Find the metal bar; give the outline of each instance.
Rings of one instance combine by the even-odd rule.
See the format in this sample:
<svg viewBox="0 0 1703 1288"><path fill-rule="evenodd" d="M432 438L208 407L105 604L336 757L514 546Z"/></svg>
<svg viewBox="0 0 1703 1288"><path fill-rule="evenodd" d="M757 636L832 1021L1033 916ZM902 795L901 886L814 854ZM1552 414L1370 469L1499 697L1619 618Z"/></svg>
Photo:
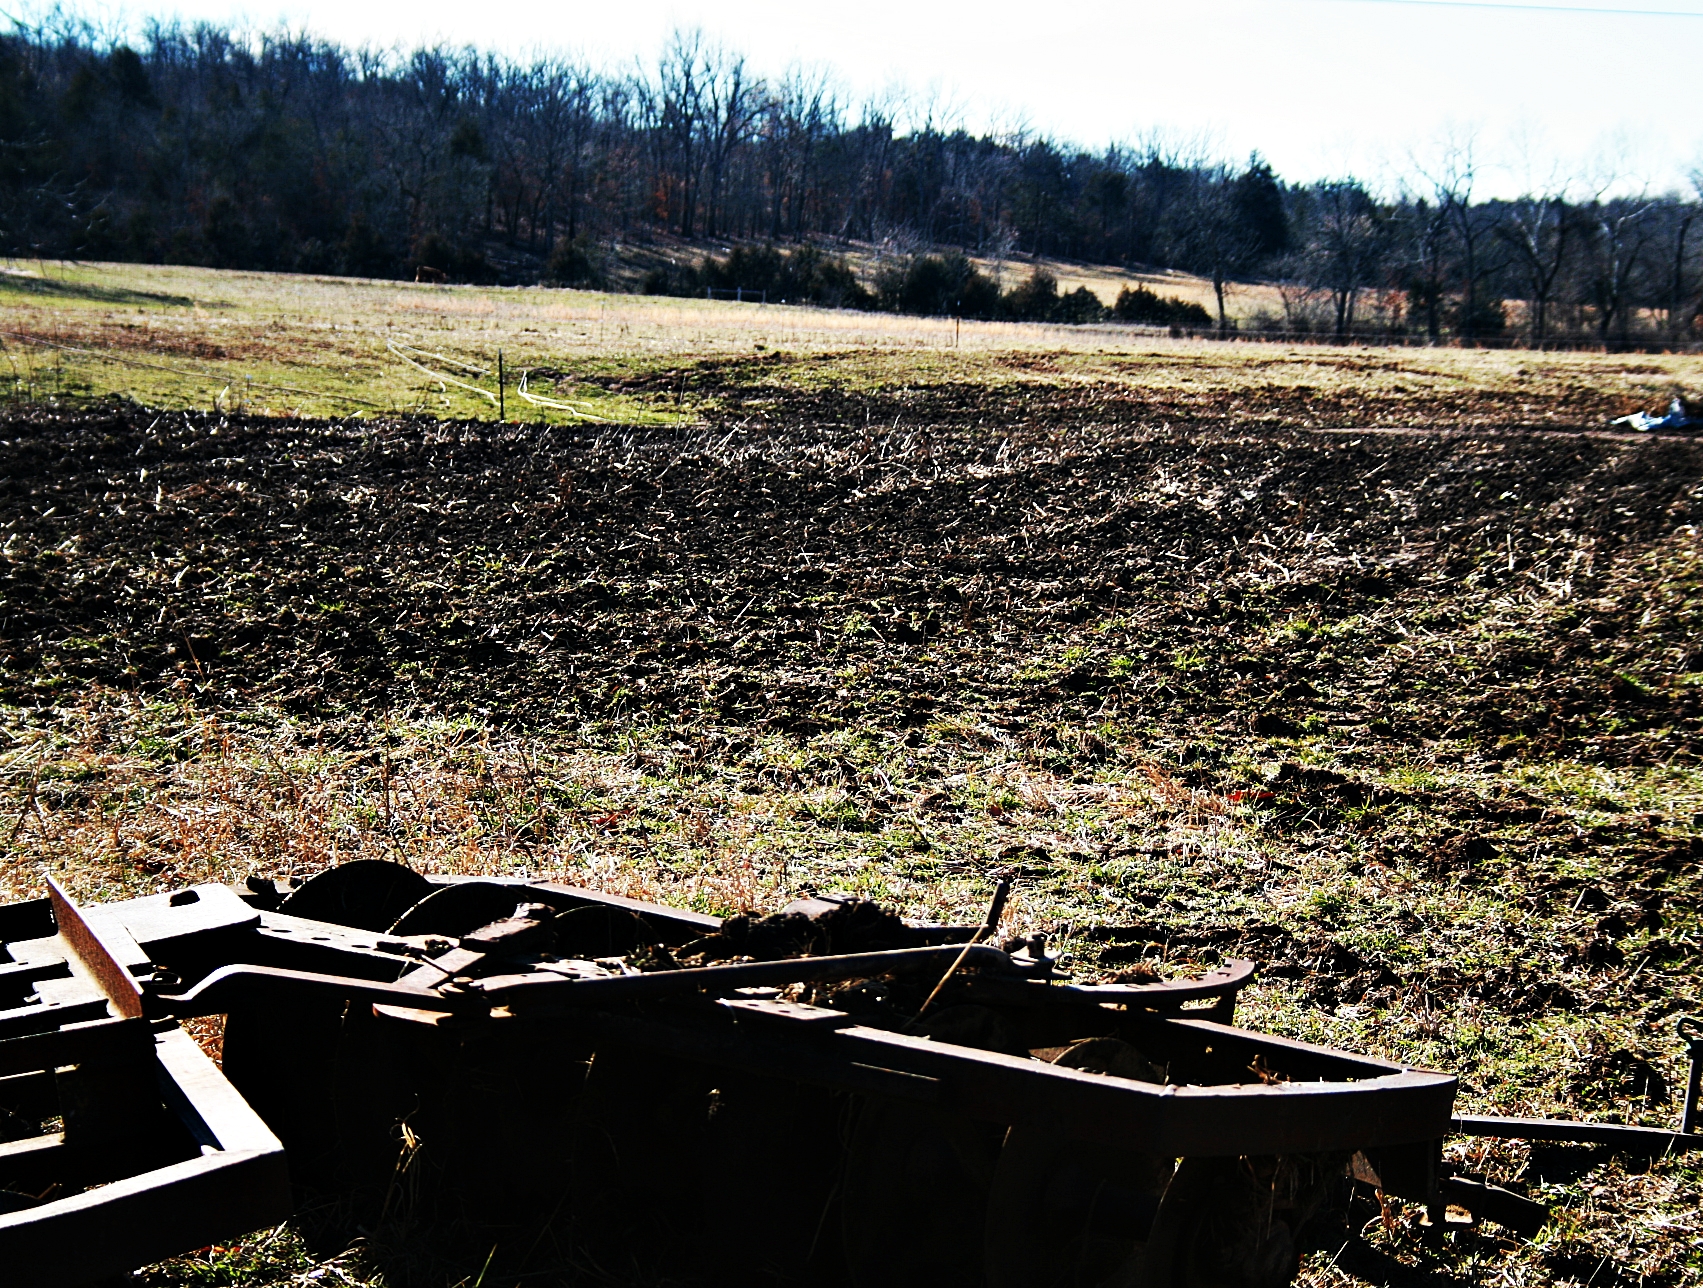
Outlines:
<svg viewBox="0 0 1703 1288"><path fill-rule="evenodd" d="M263 912L252 937L243 944L244 960L250 964L302 970L317 974L342 975L391 982L418 963L418 957L402 950L407 942L360 929L298 917L278 912Z"/></svg>
<svg viewBox="0 0 1703 1288"><path fill-rule="evenodd" d="M223 1013L238 1005L273 999L297 1002L317 998L332 1000L361 1000L431 1011L487 1010L492 1003L486 999L465 994L451 994L395 983L256 965L233 965L216 970L183 994L157 995L156 1001L167 1014L180 1018Z"/></svg>
<svg viewBox="0 0 1703 1288"><path fill-rule="evenodd" d="M676 943L713 934L722 927L722 918L558 882L535 882L519 878L430 875L428 879L434 887L476 882L513 887L517 892L534 894L539 900L566 909L595 905L628 912L677 932L682 937L668 941Z"/></svg>
<svg viewBox="0 0 1703 1288"><path fill-rule="evenodd" d="M58 1200L0 1216L0 1260L7 1288L56 1288L98 1280L211 1241L278 1224L292 1213L288 1174L281 1145L188 1036L176 1028L155 1037L160 1070L219 1147L210 1152Z"/></svg>
<svg viewBox="0 0 1703 1288"><path fill-rule="evenodd" d="M946 964L967 950L947 945L869 953L789 959L596 978L572 978L545 972L474 979L437 989L265 966L237 965L220 968L183 993L157 998L167 1013L180 1017L220 1013L239 1003L270 993L298 999L310 996L363 1000L431 1011L483 1010L504 1005L604 1006L623 1002L699 993L724 995L747 987L867 977ZM1011 969L1010 957L996 949L971 946L969 964Z"/></svg>
<svg viewBox="0 0 1703 1288"><path fill-rule="evenodd" d="M466 981L458 986L486 1000L486 1005L607 1005L620 1001L662 998L692 993L723 994L743 988L873 977L915 969L942 968L964 955L964 964L1015 971L1010 956L989 946L938 946L693 968L598 978L573 978L541 972L522 975L504 975Z"/></svg>
<svg viewBox="0 0 1703 1288"><path fill-rule="evenodd" d="M720 931L722 918L594 890L553 882L526 883L527 887L569 898L579 905L601 905L633 913L650 920L658 921L693 933L693 937L701 937Z"/></svg>
<svg viewBox="0 0 1703 1288"><path fill-rule="evenodd" d="M1009 898L1012 884L1009 879L1001 879L997 884L980 930L985 934L990 935L996 932Z"/></svg>
<svg viewBox="0 0 1703 1288"><path fill-rule="evenodd" d="M167 1103L178 1110L187 1127L206 1145L228 1152L276 1153L282 1162L282 1146L275 1135L188 1033L175 1026L155 1035L155 1050L163 1077L162 1086Z"/></svg>
<svg viewBox="0 0 1703 1288"><path fill-rule="evenodd" d="M14 1040L19 1037L54 1032L64 1025L111 1019L111 1002L102 994L82 1001L63 1003L33 1004L0 1011L0 1040Z"/></svg>
<svg viewBox="0 0 1703 1288"><path fill-rule="evenodd" d="M1453 1076L1410 1069L1357 1081L1224 1085L1161 1085L1099 1075L992 1052L963 1048L887 1031L858 1027L827 1034L823 1044L854 1060L940 1077L952 1101L971 1115L1005 1123L1039 1123L1080 1139L1098 1141L1115 1134L1143 1142L1142 1148L1170 1155L1224 1155L1319 1152L1431 1140L1447 1133L1457 1081Z"/></svg>
<svg viewBox="0 0 1703 1288"><path fill-rule="evenodd" d="M52 960L0 964L0 986L14 982L25 983L33 983L38 980L64 976L68 969L63 961Z"/></svg>
<svg viewBox="0 0 1703 1288"><path fill-rule="evenodd" d="M151 1038L146 1022L136 1019L104 1018L88 1024L0 1040L0 1077L82 1063L92 1059L114 1056L133 1056L145 1050Z"/></svg>
<svg viewBox="0 0 1703 1288"><path fill-rule="evenodd" d="M668 1054L760 1074L830 1086L855 1093L922 1103L937 1103L942 1095L941 1079L847 1060L808 1044L768 1041L729 1029L715 1030L588 1011L575 1013L575 1023L593 1035Z"/></svg>
<svg viewBox="0 0 1703 1288"><path fill-rule="evenodd" d="M1672 1132L1664 1129L1616 1124L1490 1116L1461 1116L1454 1118L1451 1130L1456 1134L1499 1138L1601 1144L1636 1150L1656 1156L1675 1151L1703 1149L1703 1133Z"/></svg>
<svg viewBox="0 0 1703 1288"><path fill-rule="evenodd" d="M1205 975L1145 985L1075 985L985 977L962 981L961 987L988 1001L1030 1006L1076 1003L1086 1005L1115 1004L1145 1008L1178 1006L1190 1001L1217 999L1239 991L1250 983L1257 967L1250 961L1233 961Z"/></svg>
<svg viewBox="0 0 1703 1288"><path fill-rule="evenodd" d="M1178 1016L1148 1019L1146 1032L1189 1048L1211 1050L1234 1061L1240 1068L1248 1065L1257 1054L1265 1057L1268 1069L1292 1079L1342 1079L1389 1075L1410 1071L1409 1066L1308 1043L1238 1028L1211 1020ZM1161 1059L1167 1058L1162 1050L1154 1052ZM1136 1023L1144 1022L1137 1014Z"/></svg>
<svg viewBox="0 0 1703 1288"><path fill-rule="evenodd" d="M70 897L56 881L49 877L47 883L58 929L68 949L108 998L115 1014L127 1018L140 1018L144 1013L144 1000L141 987L104 939L102 932L86 920Z"/></svg>
<svg viewBox="0 0 1703 1288"><path fill-rule="evenodd" d="M1688 1044L1689 1069L1680 1130L1687 1134L1696 1132L1703 1123L1703 1024L1691 1016L1679 1020L1678 1033Z"/></svg>
<svg viewBox="0 0 1703 1288"><path fill-rule="evenodd" d="M1526 1238L1533 1238L1549 1220L1549 1209L1544 1205L1504 1188L1461 1177L1444 1177L1438 1181L1438 1193L1442 1202L1464 1208L1476 1218L1491 1220Z"/></svg>
<svg viewBox="0 0 1703 1288"><path fill-rule="evenodd" d="M5 1263L7 1288L63 1288L119 1274L210 1241L277 1224L289 1216L289 1206L255 1199L284 1182L281 1150L276 1156L247 1153L216 1154L172 1165L0 1218L0 1259Z"/></svg>
<svg viewBox="0 0 1703 1288"><path fill-rule="evenodd" d="M0 1168L10 1177L19 1162L28 1163L41 1157L62 1154L66 1147L64 1132L57 1132L19 1140L0 1143Z"/></svg>
<svg viewBox="0 0 1703 1288"><path fill-rule="evenodd" d="M1330 1151L1433 1140L1447 1131L1456 1082L1452 1076L1410 1071L1358 1082L1187 1086L1159 1085L1063 1068L1033 1060L868 1028L818 1029L787 1042L739 1033L739 1026L686 1016L654 1021L588 1011L574 1014L591 1032L673 1055L866 1094L916 1099L925 1087L928 1099L982 1120L1003 1124L1034 1123L1082 1140L1098 1142L1121 1136L1157 1153L1198 1156Z"/></svg>

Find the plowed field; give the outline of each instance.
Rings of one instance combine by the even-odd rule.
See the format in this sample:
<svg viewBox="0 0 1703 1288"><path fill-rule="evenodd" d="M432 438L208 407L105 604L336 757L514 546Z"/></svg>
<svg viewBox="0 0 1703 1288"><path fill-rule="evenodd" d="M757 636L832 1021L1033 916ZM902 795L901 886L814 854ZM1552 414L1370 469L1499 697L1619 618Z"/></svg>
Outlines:
<svg viewBox="0 0 1703 1288"><path fill-rule="evenodd" d="M1699 858L1703 856L1702 443L1579 431L1593 398L1583 383L1536 394L1249 389L1145 394L1123 381L927 382L855 393L775 376L762 358L697 366L689 420L640 428L396 419L309 421L137 409L12 410L0 422L0 699L6 706L7 883L18 896L51 870L88 895L398 853L422 866L561 874L718 910L777 904L805 889L859 889L912 913L964 913L1002 873L1018 877L1013 927L1051 930L1079 977L1171 974L1234 954L1266 964L1243 1021L1460 1072L1463 1109L1672 1122L1683 1076L1673 1018L1698 1004ZM1471 1147L1478 1171L1548 1197L1565 1215L1537 1245L1482 1228L1428 1249L1408 1212L1368 1232L1398 1259L1480 1283L1685 1284L1703 1277L1697 1170L1510 1143ZM285 1238L157 1268L148 1283L280 1282L309 1268ZM673 373L627 379L626 396L679 401ZM1308 1261L1307 1283L1343 1281L1324 1252ZM370 1273L357 1251L336 1273Z"/></svg>

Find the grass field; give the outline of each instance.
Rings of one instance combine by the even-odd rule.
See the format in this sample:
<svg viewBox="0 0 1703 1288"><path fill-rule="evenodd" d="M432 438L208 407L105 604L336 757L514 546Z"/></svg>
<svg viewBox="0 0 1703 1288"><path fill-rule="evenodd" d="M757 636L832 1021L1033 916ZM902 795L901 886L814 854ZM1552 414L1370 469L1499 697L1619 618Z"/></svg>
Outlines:
<svg viewBox="0 0 1703 1288"><path fill-rule="evenodd" d="M1205 416L1325 425L1539 424L1589 428L1632 409L1663 404L1675 389L1697 381L1698 359L1688 356L1533 355L1518 351L1406 350L1392 352L1175 340L1142 329L991 323L547 289L451 287L164 267L17 262L0 274L0 336L15 397L81 399L119 393L150 407L312 415L428 415L495 420L495 368L500 350L508 373L503 410L512 418L553 423L687 419L712 403L728 360L767 363L777 385L889 393L935 382L1089 388L1143 399L1150 407L1194 420ZM530 370L529 392L573 405L566 411L531 404L518 394L519 375ZM409 359L486 393L431 377Z"/></svg>
<svg viewBox="0 0 1703 1288"><path fill-rule="evenodd" d="M1241 1011L1246 1024L1458 1072L1462 1109L1672 1123L1684 1076L1674 1020L1698 1009L1703 753L1703 448L1689 440L1600 433L1605 420L1701 382L1698 359L1199 345L1116 331L950 323L552 291L449 289L154 268L52 267L0 279L0 330L108 354L100 359L6 341L23 389L0 420L0 794L10 898L54 873L91 898L383 854L437 870L531 872L721 911L773 907L807 889L862 891L912 914L962 917L981 907L997 875L1017 877L1011 928L1051 930L1079 978L1188 971L1236 954L1265 964ZM1409 1211L1367 1235L1437 1283L1671 1285L1702 1283L1700 1169L1573 1148L1456 1142L1456 1158L1556 1203L1557 1221L1532 1244L1484 1227L1427 1249ZM319 1268L286 1230L149 1270L149 1285L379 1281L383 1259L362 1248ZM387 340L474 365L531 366L579 410L495 421L486 401L396 361ZM1113 948L1075 933L1093 922L1124 928ZM1302 1282L1349 1282L1319 1253ZM213 375L189 377L111 362L112 355Z"/></svg>

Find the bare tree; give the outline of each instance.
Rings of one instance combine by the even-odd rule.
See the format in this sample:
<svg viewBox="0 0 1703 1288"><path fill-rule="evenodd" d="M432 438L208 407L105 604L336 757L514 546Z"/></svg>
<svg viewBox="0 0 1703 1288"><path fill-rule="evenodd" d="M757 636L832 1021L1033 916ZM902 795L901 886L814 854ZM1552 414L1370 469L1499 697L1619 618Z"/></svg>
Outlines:
<svg viewBox="0 0 1703 1288"><path fill-rule="evenodd" d="M1350 181L1295 190L1255 163L1237 178L1211 162L1210 140L1158 136L1093 153L1041 135L1020 123L976 135L936 100L875 100L849 113L822 73L794 71L771 87L695 32L677 33L653 60L625 75L595 72L550 58L516 59L449 49L347 51L297 35L247 36L214 26L156 25L140 53L63 23L0 32L0 235L13 250L364 274L404 272L427 249L462 274L534 281L558 237L632 236L665 229L688 236L860 237L914 250L953 247L1015 261L1047 251L1106 261L1195 268L1213 278L1220 328L1228 330L1230 285L1254 263L1248 228L1275 230L1257 254L1283 254L1292 229L1303 247L1290 271L1308 290L1289 300L1291 321L1345 337L1376 322L1363 293L1398 286L1407 316L1437 340L1452 326L1470 338L1504 295L1527 299L1531 338L1539 344L1568 328L1606 337L1653 326L1674 337L1688 333L1703 301L1702 194L1626 200L1617 185L1574 203L1565 184L1534 185L1520 202L1483 201L1471 142L1446 146L1419 192L1385 203ZM694 272L660 265L655 289L691 289Z"/></svg>
<svg viewBox="0 0 1703 1288"><path fill-rule="evenodd" d="M1219 335L1229 334L1225 297L1227 284L1250 269L1258 257L1262 241L1259 229L1251 228L1244 220L1235 189L1236 175L1226 166L1217 165L1195 172L1187 193L1173 213L1179 225L1178 239L1187 258L1211 277L1217 309Z"/></svg>
<svg viewBox="0 0 1703 1288"><path fill-rule="evenodd" d="M659 62L652 116L662 149L659 168L665 186L672 189L680 236L688 238L695 236L699 176L703 167L702 146L708 112L705 80L715 72L707 64L703 33L697 30L672 34Z"/></svg>
<svg viewBox="0 0 1703 1288"><path fill-rule="evenodd" d="M1456 259L1455 268L1461 296L1456 321L1456 333L1467 339L1476 338L1485 314L1480 301L1480 291L1486 280L1502 267L1490 250L1495 240L1495 224L1484 207L1472 201L1479 174L1476 139L1469 135L1447 137L1435 162L1415 167L1430 185L1438 214L1449 233Z"/></svg>
<svg viewBox="0 0 1703 1288"><path fill-rule="evenodd" d="M1512 253L1527 301L1530 341L1541 348L1547 338L1551 305L1558 291L1577 220L1562 193L1553 192L1543 195L1527 195L1505 205L1496 226L1496 233Z"/></svg>
<svg viewBox="0 0 1703 1288"><path fill-rule="evenodd" d="M1697 223L1698 209L1694 204L1671 200L1663 203L1660 211L1664 237L1667 243L1667 283L1666 298L1667 328L1670 338L1677 340L1690 329L1703 307L1703 266L1699 266L1695 242L1690 235ZM1703 171L1694 171L1691 176L1693 190L1703 194Z"/></svg>
<svg viewBox="0 0 1703 1288"><path fill-rule="evenodd" d="M1642 197L1593 201L1583 212L1588 227L1586 295L1595 310L1599 340L1607 341L1617 321L1625 338L1630 322L1632 288L1646 249L1655 234L1654 202Z"/></svg>
<svg viewBox="0 0 1703 1288"><path fill-rule="evenodd" d="M1331 296L1334 318L1334 335L1340 342L1351 333L1358 293L1382 274L1387 250L1387 230L1383 213L1359 183L1350 179L1320 183L1313 187L1314 229L1307 256L1314 282Z"/></svg>
<svg viewBox="0 0 1703 1288"><path fill-rule="evenodd" d="M723 189L729 165L737 149L752 135L762 86L747 79L744 59L716 49L705 54L702 64L702 78L706 163L709 174L705 216L706 236L717 236Z"/></svg>
<svg viewBox="0 0 1703 1288"><path fill-rule="evenodd" d="M1443 304L1447 295L1450 269L1449 256L1450 241L1446 213L1424 197L1410 198L1401 210L1403 237L1403 276L1409 315L1417 308L1423 313L1428 341L1434 346L1441 342Z"/></svg>

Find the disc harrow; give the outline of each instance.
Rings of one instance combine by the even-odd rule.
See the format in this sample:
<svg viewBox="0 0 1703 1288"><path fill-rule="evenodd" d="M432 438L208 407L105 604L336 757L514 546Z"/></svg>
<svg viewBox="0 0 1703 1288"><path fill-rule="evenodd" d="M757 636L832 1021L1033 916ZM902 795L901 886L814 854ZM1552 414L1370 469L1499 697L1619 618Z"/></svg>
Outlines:
<svg viewBox="0 0 1703 1288"><path fill-rule="evenodd" d="M358 861L295 884L204 885L80 909L59 888L0 912L0 1265L17 1288L79 1285L296 1216L311 1243L333 1249L365 1237L397 1284L464 1260L490 1274L541 1282L817 1285L851 1288L1281 1288L1309 1246L1356 1250L1342 1218L1356 1189L1422 1206L1433 1230L1485 1219L1530 1236L1548 1217L1530 1198L1451 1171L1440 1146L1453 1133L1589 1140L1647 1154L1698 1147L1691 1105L1682 1132L1554 1121L1455 1117L1455 1077L1235 1027L1234 1008L1254 964L1235 960L1194 979L1093 986L1063 979L1042 935L994 946L1004 889L980 926L921 925L850 897L801 899L773 916L718 918L547 881L429 877L383 861ZM182 1022L224 1016L222 1068L203 1055Z"/></svg>

